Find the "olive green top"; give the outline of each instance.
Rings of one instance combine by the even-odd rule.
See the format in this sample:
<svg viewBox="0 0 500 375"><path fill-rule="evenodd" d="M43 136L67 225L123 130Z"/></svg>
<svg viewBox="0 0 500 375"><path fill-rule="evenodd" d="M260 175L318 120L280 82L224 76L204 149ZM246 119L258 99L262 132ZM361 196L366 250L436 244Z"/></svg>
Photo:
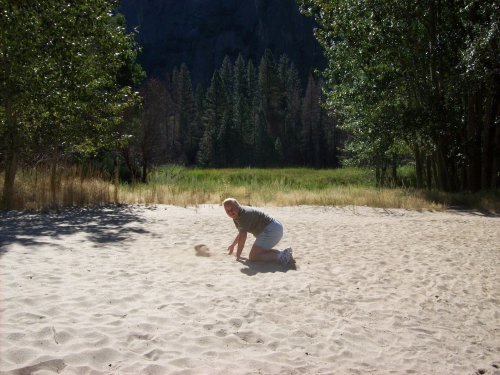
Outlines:
<svg viewBox="0 0 500 375"><path fill-rule="evenodd" d="M233 220L237 229L240 231L243 231L251 233L255 236L259 235L263 231L265 227L271 223L274 219L265 213L257 209L250 207L244 206L240 206L239 216Z"/></svg>

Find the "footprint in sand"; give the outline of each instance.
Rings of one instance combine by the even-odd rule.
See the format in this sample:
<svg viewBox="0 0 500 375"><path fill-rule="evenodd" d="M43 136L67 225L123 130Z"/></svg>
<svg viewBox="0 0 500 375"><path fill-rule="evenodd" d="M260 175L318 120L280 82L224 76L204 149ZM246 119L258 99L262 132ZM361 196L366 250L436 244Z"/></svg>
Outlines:
<svg viewBox="0 0 500 375"><path fill-rule="evenodd" d="M199 244L194 247L195 249L196 254L194 255L201 257L210 257L211 255L207 246L203 244Z"/></svg>

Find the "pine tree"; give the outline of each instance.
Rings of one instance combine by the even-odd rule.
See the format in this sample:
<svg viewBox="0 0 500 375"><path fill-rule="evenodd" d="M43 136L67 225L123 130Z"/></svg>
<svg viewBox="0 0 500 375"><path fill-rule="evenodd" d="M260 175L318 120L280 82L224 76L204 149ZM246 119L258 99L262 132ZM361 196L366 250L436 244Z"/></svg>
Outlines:
<svg viewBox="0 0 500 375"><path fill-rule="evenodd" d="M222 63L219 73L221 79L222 87L228 98L233 94L234 90L234 78L233 65L230 58L226 55Z"/></svg>
<svg viewBox="0 0 500 375"><path fill-rule="evenodd" d="M307 164L318 167L322 165L321 159L322 149L321 151L322 134L321 123L320 90L313 76L309 75L308 82L302 106L302 123L303 127L302 136L302 144L304 157Z"/></svg>
<svg viewBox="0 0 500 375"><path fill-rule="evenodd" d="M205 103L205 92L201 84L198 84L195 91L195 96L196 118L196 126L198 138L196 157L192 164L196 164L202 137L203 137L205 128L204 127L203 119Z"/></svg>
<svg viewBox="0 0 500 375"><path fill-rule="evenodd" d="M269 134L273 138L278 136L280 128L279 119L280 121L279 109L280 101L279 80L276 66L272 52L268 49L266 49L259 65L259 87L261 104L260 104L265 116Z"/></svg>
<svg viewBox="0 0 500 375"><path fill-rule="evenodd" d="M235 123L235 104L236 100L235 95L235 79L233 65L229 57L225 56L219 72L222 85L222 90L224 98L224 107L222 121L220 125L217 141L218 148L217 153L218 164L223 167L230 166L235 166L239 164L239 151L241 143L241 134L239 133Z"/></svg>
<svg viewBox="0 0 500 375"><path fill-rule="evenodd" d="M177 92L179 127L180 131L179 131L181 150L180 159L190 164L195 161L200 135L196 120L196 109L191 80L191 76L186 64L182 64L179 73L179 80L177 84Z"/></svg>
<svg viewBox="0 0 500 375"><path fill-rule="evenodd" d="M248 84L246 74L246 65L244 59L240 53L235 63L234 70L234 120L236 128L242 133L245 127L244 123L245 123L248 112Z"/></svg>
<svg viewBox="0 0 500 375"><path fill-rule="evenodd" d="M255 141L254 152L254 156L253 158L256 166L262 167L269 166L269 164L273 162L275 158L274 153L274 146L273 141L269 134L268 129L267 119L261 103L256 110L256 115L254 127L254 137Z"/></svg>
<svg viewBox="0 0 500 375"><path fill-rule="evenodd" d="M277 166L282 166L284 162L284 155L283 146L279 137L277 137L274 146L275 161Z"/></svg>
<svg viewBox="0 0 500 375"><path fill-rule="evenodd" d="M240 144L238 148L238 160L240 165L248 165L251 161L251 146L252 148L251 135L252 123L251 100L249 96L248 73L248 69L241 54L240 54L235 62L234 73L234 120L235 132L238 136Z"/></svg>
<svg viewBox="0 0 500 375"><path fill-rule="evenodd" d="M171 79L166 82L169 93L172 100L168 115L168 124L167 126L169 135L168 140L169 159L174 162L178 160L182 152L181 138L180 113L181 112L180 105L180 70L175 66L171 75Z"/></svg>
<svg viewBox="0 0 500 375"><path fill-rule="evenodd" d="M166 119L164 132L165 152L165 162L171 162L175 161L179 153L179 145L178 138L179 140L178 123L178 111L177 100L175 99L176 93L174 82L177 82L178 78L178 72L177 68L174 68L173 72L165 77L166 97L166 108L165 113Z"/></svg>
<svg viewBox="0 0 500 375"><path fill-rule="evenodd" d="M248 152L249 163L256 164L256 126L258 119L258 110L260 103L260 97L259 93L257 72L252 60L249 60L247 66L247 77L248 97L247 97L249 109L249 117L248 128L245 132L245 141L249 146L249 154Z"/></svg>
<svg viewBox="0 0 500 375"><path fill-rule="evenodd" d="M300 151L301 115L301 83L297 69L292 64L287 72L285 89L286 101L286 111L284 121L283 138L284 142L284 154L285 160L292 164L297 164L301 162Z"/></svg>
<svg viewBox="0 0 500 375"><path fill-rule="evenodd" d="M223 121L225 103L225 99L223 93L223 87L221 78L218 71L215 71L212 78L211 83L206 95L205 104L205 108L203 116L203 122L204 132L200 143L200 147L198 152L197 159L199 165L205 167L210 167L219 166L220 160L217 160L217 152L221 151L220 144L218 138L220 134L220 126Z"/></svg>
<svg viewBox="0 0 500 375"><path fill-rule="evenodd" d="M162 135L162 129L164 129L164 123L166 119L166 89L163 83L156 79L149 79L146 83L142 91L144 106L141 118L141 126L140 147L142 158L142 181L147 182L148 173L151 167L164 153L164 149L165 145L161 143Z"/></svg>

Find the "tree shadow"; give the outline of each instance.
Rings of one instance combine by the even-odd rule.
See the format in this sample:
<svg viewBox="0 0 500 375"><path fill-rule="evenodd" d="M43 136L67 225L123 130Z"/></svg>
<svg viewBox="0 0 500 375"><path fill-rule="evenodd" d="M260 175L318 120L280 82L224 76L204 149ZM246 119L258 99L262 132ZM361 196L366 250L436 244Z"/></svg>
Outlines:
<svg viewBox="0 0 500 375"><path fill-rule="evenodd" d="M7 212L0 212L0 255L6 252L5 246L16 243L27 246L50 244L45 238L58 238L76 233L84 232L88 234L87 240L99 244L120 242L129 238L131 233L149 233L137 224L145 222L130 206L121 205L101 207L82 207L70 209L54 213L27 213L11 211Z"/></svg>
<svg viewBox="0 0 500 375"><path fill-rule="evenodd" d="M493 190L487 190L474 193L469 192L453 193L449 193L433 190L423 190L422 192L423 196L427 201L440 203L448 207L449 211L461 214L468 214L487 217L500 217L500 189L495 189Z"/></svg>
<svg viewBox="0 0 500 375"><path fill-rule="evenodd" d="M500 217L500 212L496 212L482 209L471 209L466 207L454 206L450 206L449 209L450 212L458 214L462 214L485 217L496 218Z"/></svg>
<svg viewBox="0 0 500 375"><path fill-rule="evenodd" d="M248 268L242 268L240 271L248 276L253 276L259 273L273 273L280 272L285 273L291 270L297 270L295 261L294 261L287 265L284 265L277 263L257 262L246 259L241 259L237 261L239 262Z"/></svg>

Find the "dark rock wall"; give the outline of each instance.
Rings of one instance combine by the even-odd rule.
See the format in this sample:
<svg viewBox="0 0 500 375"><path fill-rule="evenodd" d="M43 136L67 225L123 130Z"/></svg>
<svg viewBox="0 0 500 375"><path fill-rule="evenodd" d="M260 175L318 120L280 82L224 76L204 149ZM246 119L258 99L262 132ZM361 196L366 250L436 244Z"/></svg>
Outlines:
<svg viewBox="0 0 500 375"><path fill-rule="evenodd" d="M187 64L192 74L193 83L208 84L214 69L219 68L226 53L234 60L240 52L246 60L251 59L257 67L265 49L270 48L277 59L284 52L297 67L304 81L311 68L322 68L325 64L321 49L313 35L313 24L311 20L301 15L295 0L122 0L120 11L125 15L129 29L136 27L140 30L137 39L143 50L138 60L150 76L161 77L183 62Z"/></svg>

